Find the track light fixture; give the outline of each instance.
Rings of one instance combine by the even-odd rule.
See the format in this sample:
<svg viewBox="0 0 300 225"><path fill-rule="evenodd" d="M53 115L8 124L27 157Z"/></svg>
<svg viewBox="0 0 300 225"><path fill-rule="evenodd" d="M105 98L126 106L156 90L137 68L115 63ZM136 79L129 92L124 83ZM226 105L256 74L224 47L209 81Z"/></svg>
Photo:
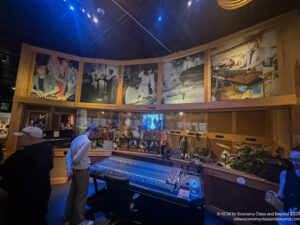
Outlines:
<svg viewBox="0 0 300 225"><path fill-rule="evenodd" d="M244 6L250 3L253 0L217 0L219 6L224 9L229 10L231 10L239 8Z"/></svg>

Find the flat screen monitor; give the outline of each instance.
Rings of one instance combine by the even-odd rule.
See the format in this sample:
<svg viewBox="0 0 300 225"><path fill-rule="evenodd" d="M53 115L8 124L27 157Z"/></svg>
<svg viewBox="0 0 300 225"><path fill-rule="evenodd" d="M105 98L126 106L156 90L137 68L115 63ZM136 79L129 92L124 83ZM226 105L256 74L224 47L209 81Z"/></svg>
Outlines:
<svg viewBox="0 0 300 225"><path fill-rule="evenodd" d="M143 128L145 129L162 130L163 130L163 114L144 114L143 117Z"/></svg>

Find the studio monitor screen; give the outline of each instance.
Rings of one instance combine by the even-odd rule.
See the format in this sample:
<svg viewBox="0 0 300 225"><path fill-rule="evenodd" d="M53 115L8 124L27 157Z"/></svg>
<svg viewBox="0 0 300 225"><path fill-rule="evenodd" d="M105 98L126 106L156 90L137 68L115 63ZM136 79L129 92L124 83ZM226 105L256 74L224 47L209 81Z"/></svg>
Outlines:
<svg viewBox="0 0 300 225"><path fill-rule="evenodd" d="M143 117L143 129L148 129L159 130L163 130L163 114L144 114Z"/></svg>

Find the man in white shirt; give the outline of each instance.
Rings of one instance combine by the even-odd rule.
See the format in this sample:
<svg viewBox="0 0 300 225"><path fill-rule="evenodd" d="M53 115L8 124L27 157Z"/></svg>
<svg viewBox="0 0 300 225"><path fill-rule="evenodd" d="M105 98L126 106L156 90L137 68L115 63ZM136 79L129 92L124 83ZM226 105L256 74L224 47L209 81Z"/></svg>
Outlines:
<svg viewBox="0 0 300 225"><path fill-rule="evenodd" d="M141 96L141 97L145 98L150 96L149 86L151 88L152 92L151 97L155 97L155 82L153 70L150 68L148 68L146 69L140 73L139 73L138 77L142 79L141 84L139 88L139 92Z"/></svg>
<svg viewBox="0 0 300 225"><path fill-rule="evenodd" d="M72 178L71 186L68 197L67 204L65 211L64 220L66 225L72 224L73 225L88 225L93 224L93 222L84 220L84 213L86 201L89 185L89 173L90 161L88 155L88 151L90 148L90 139L94 137L99 130L97 126L92 125L87 128L86 133L77 137L77 138L72 141L71 146L66 157L67 166L68 174L68 181Z"/></svg>
<svg viewBox="0 0 300 225"><path fill-rule="evenodd" d="M138 104L144 98L141 95L140 90L141 78L137 77L136 78L132 80L126 90L125 95L125 104Z"/></svg>

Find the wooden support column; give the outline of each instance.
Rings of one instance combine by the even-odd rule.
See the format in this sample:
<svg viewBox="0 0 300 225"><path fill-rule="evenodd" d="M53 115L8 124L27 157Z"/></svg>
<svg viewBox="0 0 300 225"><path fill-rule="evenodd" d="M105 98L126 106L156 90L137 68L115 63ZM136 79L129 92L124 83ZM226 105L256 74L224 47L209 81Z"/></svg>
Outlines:
<svg viewBox="0 0 300 225"><path fill-rule="evenodd" d="M276 125L275 115L275 110L265 110L265 132L264 136L272 139L273 143L269 148L271 153L274 153L276 141L277 134L275 129Z"/></svg>
<svg viewBox="0 0 300 225"><path fill-rule="evenodd" d="M272 119L272 138L274 142L273 147L274 152L276 148L277 150L278 146L278 134L277 129L278 131L277 116L277 112L275 108L273 111L272 109L272 115L271 113Z"/></svg>
<svg viewBox="0 0 300 225"><path fill-rule="evenodd" d="M84 64L81 60L79 63L78 73L77 84L76 89L75 102L80 102L81 96L82 86L83 74Z"/></svg>
<svg viewBox="0 0 300 225"><path fill-rule="evenodd" d="M8 132L6 148L5 154L4 154L6 159L10 154L16 151L17 145L17 137L13 135L16 132L20 129L24 114L24 111L25 105L21 103L18 103L14 102L12 107L11 118L10 124Z"/></svg>
<svg viewBox="0 0 300 225"><path fill-rule="evenodd" d="M15 91L14 98L17 96L24 97L29 97L29 92L30 94L32 80L35 57L35 53L31 51L31 47L25 44L23 44L21 50L20 60L19 62L17 78Z"/></svg>
<svg viewBox="0 0 300 225"><path fill-rule="evenodd" d="M292 117L293 133L293 141L292 146L299 146L300 144L300 116L300 105L299 105L292 107Z"/></svg>
<svg viewBox="0 0 300 225"><path fill-rule="evenodd" d="M205 50L204 61L204 102L211 102L211 56L210 49L206 51Z"/></svg>
<svg viewBox="0 0 300 225"><path fill-rule="evenodd" d="M53 125L52 127L53 119L54 111L54 107L52 106L49 113L49 129L52 130L53 130Z"/></svg>
<svg viewBox="0 0 300 225"><path fill-rule="evenodd" d="M232 112L232 135L236 135L237 133L237 129L236 122L237 124L236 117L236 112ZM232 141L232 152L235 153L237 152L237 149L234 147L238 144L236 143L238 142Z"/></svg>
<svg viewBox="0 0 300 225"><path fill-rule="evenodd" d="M123 88L123 77L124 69L124 65L120 65L119 68L119 73L118 86L117 101L117 105L121 105L122 104Z"/></svg>
<svg viewBox="0 0 300 225"><path fill-rule="evenodd" d="M3 156L6 158L12 153L16 151L17 143L17 138L13 134L21 128L22 120L23 122L25 104L16 102L15 99L18 97L29 97L29 95L31 88L32 77L35 58L35 54L32 50L30 45L23 44L21 49L21 53L20 58L16 83L16 87L14 97L11 114L10 126L9 126L7 139L6 146L6 150Z"/></svg>
<svg viewBox="0 0 300 225"><path fill-rule="evenodd" d="M160 62L158 65L158 77L157 90L156 94L157 98L157 104L160 105L161 103L162 95L162 91L163 75L163 62Z"/></svg>

